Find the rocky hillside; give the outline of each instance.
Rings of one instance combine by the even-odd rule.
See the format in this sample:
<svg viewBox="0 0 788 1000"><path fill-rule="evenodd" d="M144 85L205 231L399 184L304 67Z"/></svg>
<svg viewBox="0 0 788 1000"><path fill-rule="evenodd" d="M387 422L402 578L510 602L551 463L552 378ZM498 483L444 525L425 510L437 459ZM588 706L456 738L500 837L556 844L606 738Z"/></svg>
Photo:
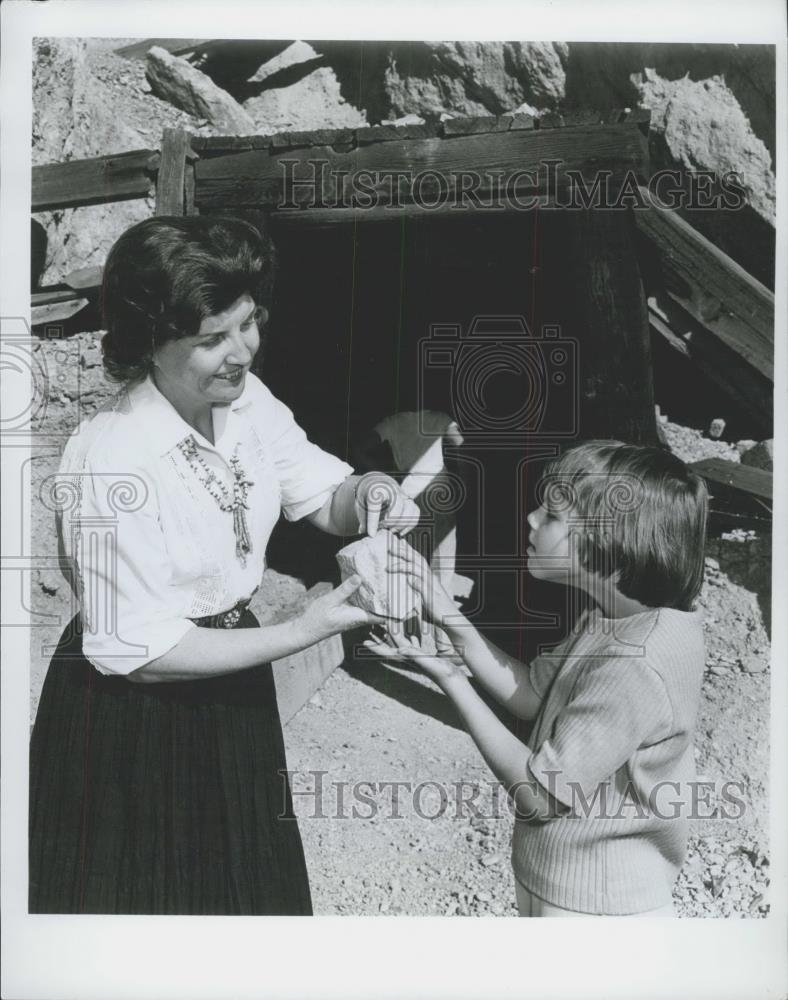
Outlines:
<svg viewBox="0 0 788 1000"><path fill-rule="evenodd" d="M651 152L653 168L674 167L684 179L690 171L737 172L747 201L745 210L735 213L695 212L690 220L764 283L772 284L774 231L775 69L773 49L767 46L492 42L351 43L347 42L193 41L146 46L132 40L56 38L36 41L34 67L33 164L41 164L158 146L163 127L180 125L197 134L243 134L371 125L398 119L429 120L444 116L560 112L582 107L605 111L618 106L652 110ZM145 200L41 214L49 239L43 284L54 283L74 268L101 263L116 236L131 223L151 213Z"/></svg>

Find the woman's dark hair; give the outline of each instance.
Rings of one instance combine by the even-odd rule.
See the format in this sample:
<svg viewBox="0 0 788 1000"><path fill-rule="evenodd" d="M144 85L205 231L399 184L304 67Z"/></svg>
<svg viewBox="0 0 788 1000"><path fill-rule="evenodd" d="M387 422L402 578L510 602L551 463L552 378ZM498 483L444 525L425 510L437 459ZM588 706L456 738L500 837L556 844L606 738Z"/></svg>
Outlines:
<svg viewBox="0 0 788 1000"><path fill-rule="evenodd" d="M666 607L690 611L703 581L708 494L704 480L672 454L659 448L629 445L614 441L589 441L568 450L548 465L538 487L540 501L548 511L563 510L578 541L578 554L584 568L605 578L613 576L620 593L650 607Z"/></svg>
<svg viewBox="0 0 788 1000"><path fill-rule="evenodd" d="M247 292L259 307L270 301L274 267L274 250L270 239L251 224L237 218L209 216L161 217L146 219L124 232L112 247L105 266L101 298L106 333L102 340L103 360L106 373L113 380L126 383L145 378L151 369L153 351L168 341L197 334L204 318L224 311Z"/></svg>

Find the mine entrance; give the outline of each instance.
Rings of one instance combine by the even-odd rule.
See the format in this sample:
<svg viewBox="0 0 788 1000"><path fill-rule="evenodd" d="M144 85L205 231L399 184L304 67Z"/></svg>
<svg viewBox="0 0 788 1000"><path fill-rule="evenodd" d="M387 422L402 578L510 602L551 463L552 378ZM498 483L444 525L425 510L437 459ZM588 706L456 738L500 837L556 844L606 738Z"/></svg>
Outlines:
<svg viewBox="0 0 788 1000"><path fill-rule="evenodd" d="M642 356L643 376L637 381L607 376L604 368L621 361L609 344L583 354L604 321L598 314L605 288L593 294L589 261L577 244L577 219L557 211L511 213L500 217L403 217L386 222L355 221L333 226L274 226L278 265L271 320L260 373L275 394L289 404L312 439L359 468L369 432L383 418L402 411L440 410L457 420L465 438L461 447L444 447L447 468L464 495L455 499L458 528L458 571L473 580L477 619L490 627L504 646L522 641L513 625L531 623L565 597L560 588L528 579L523 571L526 540L525 513L533 507L536 482L545 459L572 438L614 436L648 440L653 412L630 410L620 425L622 384L650 399L649 369ZM282 522L269 550L272 565L310 582L331 577L336 542L316 532ZM616 307L645 329L637 273L632 269L630 289L620 288ZM391 456L382 450L369 464L389 473ZM617 267L634 269L633 260L612 246ZM548 623L544 631L529 629L533 640L558 637Z"/></svg>

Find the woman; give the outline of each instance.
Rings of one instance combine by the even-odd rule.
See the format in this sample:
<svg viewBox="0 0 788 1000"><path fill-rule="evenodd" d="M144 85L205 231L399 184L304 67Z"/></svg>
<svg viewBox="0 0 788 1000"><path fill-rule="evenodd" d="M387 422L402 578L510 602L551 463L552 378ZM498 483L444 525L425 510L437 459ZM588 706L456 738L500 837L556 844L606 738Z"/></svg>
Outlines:
<svg viewBox="0 0 788 1000"><path fill-rule="evenodd" d="M270 662L348 629L380 620L348 603L359 582L351 579L286 623L261 627L247 607L264 569L266 543L281 512L337 534L375 533L381 513L399 531L412 526L419 513L393 482L385 479L382 502L372 495L381 477L353 477L351 467L310 443L289 412L250 371L265 319L272 255L257 230L237 219L159 217L137 224L120 237L107 259L103 290L106 333L102 343L106 371L124 387L115 400L74 433L64 451L58 486L70 499L59 518L61 546L72 567L81 612L60 640L44 684L31 744L30 912L227 914L310 914L311 906L304 856L285 775L285 754Z"/></svg>

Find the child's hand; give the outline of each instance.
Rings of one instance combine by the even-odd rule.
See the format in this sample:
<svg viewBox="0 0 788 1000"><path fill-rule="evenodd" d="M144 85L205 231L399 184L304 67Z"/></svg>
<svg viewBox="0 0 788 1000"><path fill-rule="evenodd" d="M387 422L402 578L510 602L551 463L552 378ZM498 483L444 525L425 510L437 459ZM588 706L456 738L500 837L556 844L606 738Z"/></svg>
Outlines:
<svg viewBox="0 0 788 1000"><path fill-rule="evenodd" d="M416 664L429 676L439 684L458 676L466 676L458 660L423 652L419 636L407 637L403 628L393 628L388 624L386 633L381 637L376 637L364 642L365 647L383 659L393 662L410 662Z"/></svg>
<svg viewBox="0 0 788 1000"><path fill-rule="evenodd" d="M423 557L406 541L392 534L389 541L388 573L406 573L412 585L421 598L424 619L441 626L443 616L456 613L456 607L439 580Z"/></svg>

